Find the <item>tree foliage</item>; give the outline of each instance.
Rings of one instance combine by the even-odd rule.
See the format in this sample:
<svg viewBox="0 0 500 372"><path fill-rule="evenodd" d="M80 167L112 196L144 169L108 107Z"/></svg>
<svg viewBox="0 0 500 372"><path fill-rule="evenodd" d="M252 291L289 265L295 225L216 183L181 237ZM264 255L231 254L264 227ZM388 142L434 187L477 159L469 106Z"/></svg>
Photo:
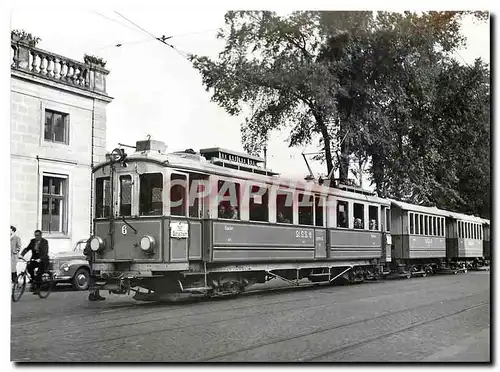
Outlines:
<svg viewBox="0 0 500 372"><path fill-rule="evenodd" d="M288 129L290 133L289 146L309 144L316 139L329 174L337 165L342 181L348 177L349 160L355 160L361 170L369 159L371 164L368 171L378 193L408 201L485 214L489 206L489 68L479 60L472 66L459 65L451 55L465 44L466 40L460 29L461 18L470 13L478 20L486 20L489 14L480 12L426 12L422 13L360 12L295 12L284 17L272 12L227 12L224 27L218 35L227 43L216 61L202 56L191 56L192 64L201 73L204 86L212 92L212 99L232 115L241 114L243 107L251 108L241 128L244 148L251 153L259 153L272 131ZM474 195L475 190L481 190L481 196Z"/></svg>

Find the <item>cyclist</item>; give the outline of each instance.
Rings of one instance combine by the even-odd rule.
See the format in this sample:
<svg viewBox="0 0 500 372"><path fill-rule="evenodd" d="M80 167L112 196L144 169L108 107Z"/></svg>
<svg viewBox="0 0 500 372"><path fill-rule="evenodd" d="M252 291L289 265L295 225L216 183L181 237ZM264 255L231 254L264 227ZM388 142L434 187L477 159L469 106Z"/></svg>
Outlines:
<svg viewBox="0 0 500 372"><path fill-rule="evenodd" d="M33 294L37 294L38 288L41 281L41 275L48 269L49 265L49 255L48 257L49 248L48 241L42 237L42 232L39 230L35 230L34 235L34 239L32 239L27 247L20 253L23 258L28 251L32 251L31 261L27 265L27 270L31 277L33 282L32 285ZM38 271L35 279L34 271L38 266Z"/></svg>

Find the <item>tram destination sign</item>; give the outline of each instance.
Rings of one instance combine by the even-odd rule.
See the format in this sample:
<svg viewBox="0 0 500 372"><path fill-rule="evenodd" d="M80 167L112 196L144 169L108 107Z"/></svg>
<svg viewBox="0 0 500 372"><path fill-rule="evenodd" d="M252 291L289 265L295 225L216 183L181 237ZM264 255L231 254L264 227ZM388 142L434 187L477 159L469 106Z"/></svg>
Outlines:
<svg viewBox="0 0 500 372"><path fill-rule="evenodd" d="M189 237L188 236L189 226L187 222L182 222L178 221L180 222L170 222L170 232L171 230L170 236L173 238L181 239L185 239Z"/></svg>

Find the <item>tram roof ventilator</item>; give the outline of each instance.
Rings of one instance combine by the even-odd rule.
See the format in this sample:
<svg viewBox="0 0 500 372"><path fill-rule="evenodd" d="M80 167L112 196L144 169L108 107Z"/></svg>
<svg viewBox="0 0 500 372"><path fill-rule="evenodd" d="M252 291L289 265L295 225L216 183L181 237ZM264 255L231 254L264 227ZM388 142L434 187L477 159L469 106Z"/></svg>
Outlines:
<svg viewBox="0 0 500 372"><path fill-rule="evenodd" d="M213 164L224 167L268 176L277 176L280 174L260 166L258 164L265 163L265 159L255 156L217 147L215 148L200 149L200 154L206 159Z"/></svg>

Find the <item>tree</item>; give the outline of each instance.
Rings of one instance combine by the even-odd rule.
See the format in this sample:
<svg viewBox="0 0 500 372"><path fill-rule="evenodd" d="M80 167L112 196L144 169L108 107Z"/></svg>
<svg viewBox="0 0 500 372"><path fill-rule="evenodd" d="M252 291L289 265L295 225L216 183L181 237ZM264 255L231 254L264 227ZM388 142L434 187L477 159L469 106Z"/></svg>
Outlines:
<svg viewBox="0 0 500 372"><path fill-rule="evenodd" d="M332 142L335 138L336 106L336 97L339 89L338 76L331 74L338 60L326 57L325 43L327 35L321 22L322 12L295 12L288 16L281 17L272 12L228 12L225 17L226 29L219 34L226 40L226 46L218 61L213 61L206 57L191 56L194 67L200 71L207 90L213 89L212 99L232 115L240 114L243 102L249 105L251 112L242 125L242 134L244 149L251 153L259 152L272 130L279 130L289 126L291 133L288 145L293 146L311 143L314 136L320 136L328 173L333 169ZM344 31L327 36L331 53L340 52L347 40ZM367 19L370 12L339 12L339 19ZM343 22L348 26L353 22Z"/></svg>
<svg viewBox="0 0 500 372"><path fill-rule="evenodd" d="M241 113L245 104L251 108L242 125L243 146L251 153L258 153L273 130L290 129L289 146L304 145L317 139L322 155L317 158L325 161L328 174L338 163L341 181L347 179L350 159L362 170L370 160L369 174L378 194L412 202L478 210L486 203L473 197L472 188L480 186L488 196L485 180L490 176L485 170L475 176L475 184L467 175L486 165L470 159L480 155L487 160L489 122L485 119L489 114L489 90L479 76L485 76L485 66L480 63L472 69L456 64L451 55L466 42L460 28L460 20L469 13L481 21L489 16L481 12L425 12L421 13L359 12L295 12L284 17L271 12L227 12L225 19L226 27L219 35L227 44L216 62L201 56L191 56L194 67L200 71L206 89L212 91L212 99L232 115ZM476 120L477 130L472 149L465 134L470 120ZM458 85L446 76L452 76L462 83L469 82L472 88ZM457 132L464 136L457 144L452 143ZM461 106L443 110L453 102L461 102Z"/></svg>

